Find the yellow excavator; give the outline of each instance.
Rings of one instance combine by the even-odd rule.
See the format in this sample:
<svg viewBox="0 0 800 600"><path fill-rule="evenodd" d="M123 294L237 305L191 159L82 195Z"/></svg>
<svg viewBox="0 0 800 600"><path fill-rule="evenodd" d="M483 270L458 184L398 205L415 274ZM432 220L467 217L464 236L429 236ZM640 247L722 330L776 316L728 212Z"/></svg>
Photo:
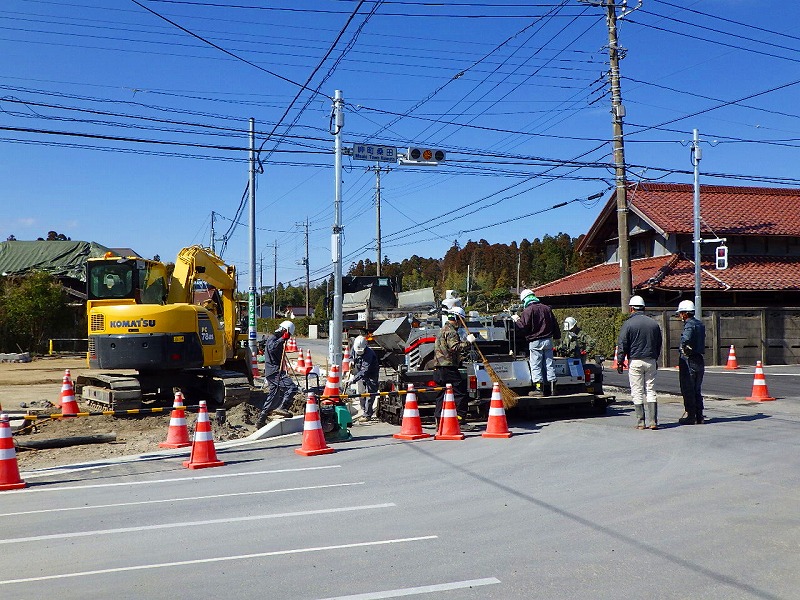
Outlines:
<svg viewBox="0 0 800 600"><path fill-rule="evenodd" d="M129 410L153 403L162 404L173 401L175 387L179 388L190 403L205 399L212 406L229 408L249 399L253 381L250 350L246 343L246 320L235 297L236 285L235 267L226 264L210 250L199 246L190 246L179 251L171 277L163 263L138 257L107 256L87 260L88 365L92 371L76 378L76 391L90 407L102 410Z"/></svg>

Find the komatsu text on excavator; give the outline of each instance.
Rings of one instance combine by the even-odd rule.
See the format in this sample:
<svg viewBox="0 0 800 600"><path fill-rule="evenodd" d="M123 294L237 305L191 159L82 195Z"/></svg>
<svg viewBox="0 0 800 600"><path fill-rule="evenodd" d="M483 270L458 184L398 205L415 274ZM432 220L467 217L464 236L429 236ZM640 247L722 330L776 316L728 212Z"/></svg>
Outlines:
<svg viewBox="0 0 800 600"><path fill-rule="evenodd" d="M231 407L248 399L252 382L249 348L239 341L241 316L235 296L236 286L235 267L226 264L210 250L198 246L186 247L178 254L172 274L168 277L166 266L161 262L134 257L107 256L87 260L88 363L92 370L114 372L95 372L78 377L75 389L90 406L106 410L130 410L151 401L162 403L171 401L176 387L192 402L203 399L218 407Z"/></svg>

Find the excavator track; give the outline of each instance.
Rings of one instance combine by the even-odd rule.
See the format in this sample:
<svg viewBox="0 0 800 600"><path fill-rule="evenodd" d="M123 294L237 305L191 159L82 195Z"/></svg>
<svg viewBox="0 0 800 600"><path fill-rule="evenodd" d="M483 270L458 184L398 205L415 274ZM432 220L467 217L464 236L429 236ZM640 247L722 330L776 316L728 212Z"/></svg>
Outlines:
<svg viewBox="0 0 800 600"><path fill-rule="evenodd" d="M222 408L229 409L249 400L252 388L247 376L239 372L215 368L217 369L199 369L176 372L125 374L104 373L79 376L76 381L76 391L91 410L114 411L135 410L147 406L171 406L174 399L174 389L181 389L187 405L196 405L199 400L206 400L211 408Z"/></svg>

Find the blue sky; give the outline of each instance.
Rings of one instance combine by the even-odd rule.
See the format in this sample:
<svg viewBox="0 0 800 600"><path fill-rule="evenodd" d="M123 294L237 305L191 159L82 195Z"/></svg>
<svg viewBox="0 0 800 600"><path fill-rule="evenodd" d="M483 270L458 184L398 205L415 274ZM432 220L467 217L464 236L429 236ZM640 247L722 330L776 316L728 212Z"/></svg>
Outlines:
<svg viewBox="0 0 800 600"><path fill-rule="evenodd" d="M329 274L334 192L333 141L328 124L334 90L342 90L345 103L344 147L365 142L405 149L412 145L445 149L448 160L437 167L392 166L381 178L382 250L394 262L410 256L442 257L455 239L507 243L563 232L576 236L586 231L609 196L613 180L605 9L575 0L531 3L467 0L436 6L422 1L294 0L177 1L133 0L5 0L0 8L0 49L5 61L0 77L0 238L35 239L53 229L75 239L133 248L145 256L173 260L181 246L210 243L211 214L215 212L216 249L238 268L244 290L249 272L247 207L236 217L248 178L247 120L254 117L264 172L257 178L257 246L259 281L272 285L276 243L278 281L304 282L304 225L308 219L312 280ZM630 179L682 183L692 182L689 142L696 127L703 141L701 181L708 184L799 186L800 10L796 3L758 3L753 0L646 1L619 23L619 39L627 54L621 64L626 153ZM375 175L368 162L345 158L343 180L344 269L358 259L375 259Z"/></svg>

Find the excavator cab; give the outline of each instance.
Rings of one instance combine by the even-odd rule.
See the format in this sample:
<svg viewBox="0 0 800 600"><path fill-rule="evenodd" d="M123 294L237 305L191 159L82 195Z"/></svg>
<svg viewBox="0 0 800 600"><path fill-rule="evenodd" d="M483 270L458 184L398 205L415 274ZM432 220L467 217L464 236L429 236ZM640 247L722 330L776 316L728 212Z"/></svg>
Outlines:
<svg viewBox="0 0 800 600"><path fill-rule="evenodd" d="M165 304L168 284L165 265L159 262L138 258L104 257L87 261L87 301L94 301L117 301L121 304L129 303L144 304Z"/></svg>

